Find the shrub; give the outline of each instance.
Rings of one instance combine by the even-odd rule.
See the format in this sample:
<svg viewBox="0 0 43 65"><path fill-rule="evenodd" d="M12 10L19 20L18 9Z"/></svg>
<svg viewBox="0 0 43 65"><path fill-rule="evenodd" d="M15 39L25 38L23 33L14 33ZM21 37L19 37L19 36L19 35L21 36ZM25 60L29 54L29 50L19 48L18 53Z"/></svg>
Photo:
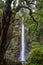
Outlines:
<svg viewBox="0 0 43 65"><path fill-rule="evenodd" d="M39 49L40 48L36 48L31 50L27 59L27 65L43 65L43 50Z"/></svg>

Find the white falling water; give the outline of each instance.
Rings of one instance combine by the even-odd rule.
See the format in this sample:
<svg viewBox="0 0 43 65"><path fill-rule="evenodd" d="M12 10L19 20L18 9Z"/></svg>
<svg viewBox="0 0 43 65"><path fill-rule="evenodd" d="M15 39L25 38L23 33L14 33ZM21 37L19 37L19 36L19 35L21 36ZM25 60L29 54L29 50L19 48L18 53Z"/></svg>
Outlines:
<svg viewBox="0 0 43 65"><path fill-rule="evenodd" d="M24 18L22 18L22 28L21 39L21 61L25 61L25 48L24 37Z"/></svg>

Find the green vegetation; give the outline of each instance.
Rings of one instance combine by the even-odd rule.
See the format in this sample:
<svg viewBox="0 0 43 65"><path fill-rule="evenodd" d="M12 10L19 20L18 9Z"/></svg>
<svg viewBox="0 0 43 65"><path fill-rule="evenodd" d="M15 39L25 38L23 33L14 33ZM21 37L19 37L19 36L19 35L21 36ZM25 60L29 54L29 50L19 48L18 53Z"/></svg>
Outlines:
<svg viewBox="0 0 43 65"><path fill-rule="evenodd" d="M1 22L1 18L0 21L0 33L1 31L0 36L0 56L1 54L0 59L0 63L2 59L3 60L4 57L4 60L5 58L4 62L7 58L5 59L6 56L7 57L8 54L10 57L11 58L15 58L16 60L16 57L18 61L18 57L20 49L21 48L17 48L20 46L21 40L21 29L20 28L22 23L22 17L24 17L25 32L25 38L27 45L28 46L30 42L30 47L31 47L30 51L27 57L26 63L24 62L21 64L26 65L43 65L43 0L37 0L36 3L36 5L34 2L34 0L18 0L18 4L20 5L16 6L17 4L17 0L14 0L13 3L14 7L13 5L13 9L11 9L11 6L10 8L12 1L13 0L6 0L5 4L3 0L0 0L0 19L2 15L2 24ZM18 25L21 25L18 27L17 24L18 20L19 20L19 24ZM34 9L34 12L32 12L32 9ZM25 4L26 2L26 8L25 6L24 2ZM20 4L24 3L23 4L23 5ZM35 4L35 7L33 6ZM3 56L5 55L5 57ZM10 61L11 64L11 61L9 60ZM9 56L8 58L9 59ZM13 62L13 59L12 60Z"/></svg>
<svg viewBox="0 0 43 65"><path fill-rule="evenodd" d="M1 9L5 7L5 4L3 0L0 0L0 7Z"/></svg>
<svg viewBox="0 0 43 65"><path fill-rule="evenodd" d="M43 65L43 50L39 48L35 48L31 50L28 57L27 61L27 65Z"/></svg>

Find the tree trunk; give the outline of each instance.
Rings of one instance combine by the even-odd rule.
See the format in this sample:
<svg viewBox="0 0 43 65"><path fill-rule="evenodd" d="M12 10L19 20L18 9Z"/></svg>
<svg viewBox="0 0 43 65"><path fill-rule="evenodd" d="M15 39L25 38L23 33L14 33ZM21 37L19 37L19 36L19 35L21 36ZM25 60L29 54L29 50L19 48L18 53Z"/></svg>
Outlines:
<svg viewBox="0 0 43 65"><path fill-rule="evenodd" d="M7 34L10 23L11 13L12 15L11 10L11 4L12 0L6 0L6 7L3 11L2 22L2 35L0 47L0 65L1 65L1 63L3 59L4 55L6 51L7 39Z"/></svg>

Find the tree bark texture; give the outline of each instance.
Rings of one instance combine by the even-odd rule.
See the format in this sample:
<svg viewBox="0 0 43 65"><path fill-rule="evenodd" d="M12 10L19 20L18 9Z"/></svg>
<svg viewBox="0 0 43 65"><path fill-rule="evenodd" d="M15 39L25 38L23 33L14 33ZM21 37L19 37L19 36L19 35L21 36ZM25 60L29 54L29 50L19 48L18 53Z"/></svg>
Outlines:
<svg viewBox="0 0 43 65"><path fill-rule="evenodd" d="M12 15L11 10L11 4L12 0L6 0L6 7L3 11L2 20L2 35L0 47L0 65L1 65L1 63L4 57L4 55L6 51L7 39L7 34L10 23L11 13Z"/></svg>

